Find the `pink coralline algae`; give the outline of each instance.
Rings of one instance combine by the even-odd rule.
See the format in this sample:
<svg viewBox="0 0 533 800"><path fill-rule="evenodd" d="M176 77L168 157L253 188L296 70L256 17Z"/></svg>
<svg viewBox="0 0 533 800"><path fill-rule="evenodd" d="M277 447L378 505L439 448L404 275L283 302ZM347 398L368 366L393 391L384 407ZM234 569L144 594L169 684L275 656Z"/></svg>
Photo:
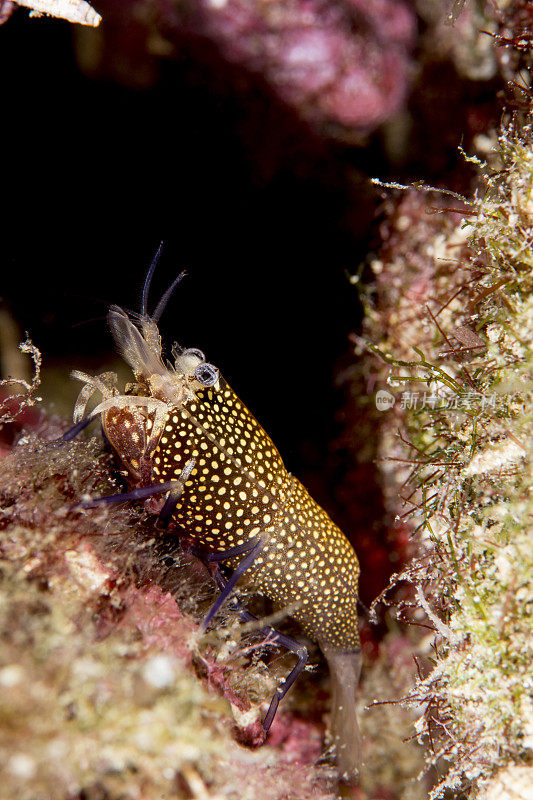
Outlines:
<svg viewBox="0 0 533 800"><path fill-rule="evenodd" d="M96 62L104 56L113 62L114 77L130 85L149 85L155 77L154 65L156 57L152 42L166 38L165 55L172 53L182 57L184 44L210 44L208 48L200 47L196 54L201 60L210 48L227 63L244 71L238 82L241 88L246 84L245 75L258 78L276 99L324 132L364 134L371 131L401 108L407 92L409 80L409 51L415 39L415 15L407 0L135 0L97 0L96 5L103 18L102 33L106 40L104 50L96 48ZM0 0L0 22L6 21L14 5L6 0Z"/></svg>
<svg viewBox="0 0 533 800"><path fill-rule="evenodd" d="M373 129L400 108L406 94L409 70L408 52L415 34L414 16L410 8L398 0L253 0L197 0L186 7L163 0L156 0L167 37L174 38L172 31L207 39L214 43L224 59L262 77L280 99L308 121L362 131Z"/></svg>
<svg viewBox="0 0 533 800"><path fill-rule="evenodd" d="M10 0L0 0L0 25L6 22L14 11L16 7L15 3Z"/></svg>

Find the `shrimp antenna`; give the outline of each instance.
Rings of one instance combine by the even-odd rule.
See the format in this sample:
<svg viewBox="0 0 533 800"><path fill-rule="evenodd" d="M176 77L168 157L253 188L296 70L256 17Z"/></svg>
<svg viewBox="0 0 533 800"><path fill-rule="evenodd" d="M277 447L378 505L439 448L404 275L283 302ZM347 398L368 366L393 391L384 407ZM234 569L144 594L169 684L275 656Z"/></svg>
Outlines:
<svg viewBox="0 0 533 800"><path fill-rule="evenodd" d="M153 258L144 282L143 290L142 294L141 313L142 316L147 316L147 308L148 296L152 279L164 246L164 241L161 241L157 250Z"/></svg>
<svg viewBox="0 0 533 800"><path fill-rule="evenodd" d="M157 250L153 258L146 276L143 288L141 308L141 316L144 317L148 316L148 298L151 282L162 252L164 245L164 241L161 241ZM157 324L162 315L166 306L176 287L186 274L183 270L173 281L167 289L159 301L151 318Z"/></svg>
<svg viewBox="0 0 533 800"><path fill-rule="evenodd" d="M169 300L176 287L185 276L187 272L184 270L174 279L159 301L153 314L152 315L152 320L157 324Z"/></svg>

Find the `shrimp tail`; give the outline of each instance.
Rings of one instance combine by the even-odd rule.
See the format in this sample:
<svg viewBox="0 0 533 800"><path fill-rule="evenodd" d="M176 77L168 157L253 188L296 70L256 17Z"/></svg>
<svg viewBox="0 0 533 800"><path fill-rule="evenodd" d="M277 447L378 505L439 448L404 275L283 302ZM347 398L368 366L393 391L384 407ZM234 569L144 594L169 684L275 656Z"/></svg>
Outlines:
<svg viewBox="0 0 533 800"><path fill-rule="evenodd" d="M331 679L331 717L330 730L335 750L336 760L342 779L348 782L354 782L358 777L361 761L361 737L356 712L356 693L362 666L362 650L347 651L320 644L329 666Z"/></svg>

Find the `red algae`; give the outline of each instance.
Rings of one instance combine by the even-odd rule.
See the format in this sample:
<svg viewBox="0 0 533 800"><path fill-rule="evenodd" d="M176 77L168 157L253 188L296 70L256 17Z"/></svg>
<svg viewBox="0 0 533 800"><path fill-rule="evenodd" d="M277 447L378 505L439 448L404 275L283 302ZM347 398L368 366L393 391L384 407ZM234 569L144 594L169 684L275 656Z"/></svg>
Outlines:
<svg viewBox="0 0 533 800"><path fill-rule="evenodd" d="M369 133L403 107L410 81L410 54L416 35L415 16L410 5L400 0L268 0L201 0L188 4L162 0L146 0L133 5L114 0L102 0L99 7L104 19L102 31L106 45L90 64L98 72L97 59L108 59L108 69L126 82L134 82L136 74L142 86L154 80L154 55L147 42L155 37L165 44L166 55L181 54L184 44L192 47L199 60L214 61L213 56L242 70L241 88L246 82L246 75L260 79L276 99L322 132L336 132L338 136ZM123 64L130 65L126 74Z"/></svg>

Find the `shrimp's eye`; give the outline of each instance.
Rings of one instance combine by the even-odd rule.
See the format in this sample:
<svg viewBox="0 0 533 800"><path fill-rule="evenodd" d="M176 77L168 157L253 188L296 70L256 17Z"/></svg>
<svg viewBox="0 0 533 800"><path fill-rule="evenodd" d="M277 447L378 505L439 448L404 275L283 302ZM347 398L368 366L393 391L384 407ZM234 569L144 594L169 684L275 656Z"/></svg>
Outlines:
<svg viewBox="0 0 533 800"><path fill-rule="evenodd" d="M204 353L200 350L196 348L187 348L182 350L180 354L185 357L191 356L197 358L204 363L205 357Z"/></svg>
<svg viewBox="0 0 533 800"><path fill-rule="evenodd" d="M219 380L219 370L210 363L204 362L197 366L194 373L196 380L205 386L212 386Z"/></svg>

